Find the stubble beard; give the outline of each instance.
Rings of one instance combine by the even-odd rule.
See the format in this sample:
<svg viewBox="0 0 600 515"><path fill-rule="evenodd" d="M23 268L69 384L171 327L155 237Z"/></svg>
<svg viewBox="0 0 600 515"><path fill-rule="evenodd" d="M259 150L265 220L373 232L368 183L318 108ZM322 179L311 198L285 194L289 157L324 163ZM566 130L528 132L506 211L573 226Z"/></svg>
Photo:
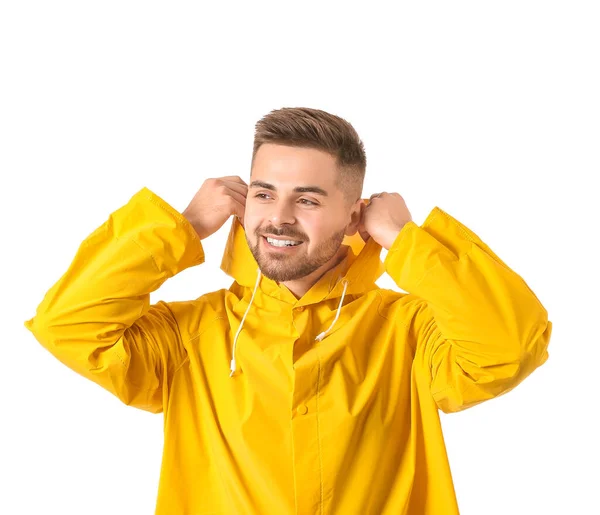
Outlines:
<svg viewBox="0 0 600 515"><path fill-rule="evenodd" d="M261 251L261 234L256 233L256 244L252 245L248 240L249 247L263 275L277 282L283 282L297 280L307 276L332 259L338 251L344 239L346 230L342 229L318 245L308 256L307 251L308 240L303 240L302 245L306 247L290 255L283 253ZM289 234L282 234L281 236L292 236Z"/></svg>

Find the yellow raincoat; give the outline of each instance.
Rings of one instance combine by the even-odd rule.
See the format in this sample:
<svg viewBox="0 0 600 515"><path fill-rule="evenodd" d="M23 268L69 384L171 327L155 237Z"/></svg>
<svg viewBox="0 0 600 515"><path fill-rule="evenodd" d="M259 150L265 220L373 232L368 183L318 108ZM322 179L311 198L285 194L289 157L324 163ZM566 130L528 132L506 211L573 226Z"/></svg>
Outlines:
<svg viewBox="0 0 600 515"><path fill-rule="evenodd" d="M411 514L450 515L459 513L437 409L453 413L509 391L545 361L552 328L546 310L521 277L504 264L476 234L436 206L421 226L407 222L382 263L379 245L371 238L365 244L358 235L347 239L349 257L327 273L298 301L288 289L261 275L247 245L242 225L234 219L221 268L236 279L230 288L206 294L195 300L150 304L148 295L174 274L204 261L203 247L191 224L178 211L145 187L84 240L68 270L46 294L34 317L24 323L47 350L69 367L108 390L125 404L164 415L164 450L156 510L156 515L277 514ZM385 270L405 293L379 288L374 282Z"/></svg>

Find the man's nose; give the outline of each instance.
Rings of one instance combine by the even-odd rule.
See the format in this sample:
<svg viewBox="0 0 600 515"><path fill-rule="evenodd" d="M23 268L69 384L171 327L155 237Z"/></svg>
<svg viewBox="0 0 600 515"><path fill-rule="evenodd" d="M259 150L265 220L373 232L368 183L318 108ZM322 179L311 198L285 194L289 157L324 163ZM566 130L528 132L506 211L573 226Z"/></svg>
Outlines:
<svg viewBox="0 0 600 515"><path fill-rule="evenodd" d="M274 204L269 218L270 222L275 226L285 224L295 224L294 206L286 202L279 202Z"/></svg>

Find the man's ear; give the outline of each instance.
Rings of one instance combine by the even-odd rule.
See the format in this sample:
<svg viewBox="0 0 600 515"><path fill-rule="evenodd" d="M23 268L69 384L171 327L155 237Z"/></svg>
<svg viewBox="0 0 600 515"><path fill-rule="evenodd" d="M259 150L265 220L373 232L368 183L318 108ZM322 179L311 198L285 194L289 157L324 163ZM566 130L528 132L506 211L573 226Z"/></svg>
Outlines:
<svg viewBox="0 0 600 515"><path fill-rule="evenodd" d="M350 222L346 228L345 233L346 235L351 236L355 234L358 230L363 216L364 210L366 207L364 200L360 199L352 206Z"/></svg>

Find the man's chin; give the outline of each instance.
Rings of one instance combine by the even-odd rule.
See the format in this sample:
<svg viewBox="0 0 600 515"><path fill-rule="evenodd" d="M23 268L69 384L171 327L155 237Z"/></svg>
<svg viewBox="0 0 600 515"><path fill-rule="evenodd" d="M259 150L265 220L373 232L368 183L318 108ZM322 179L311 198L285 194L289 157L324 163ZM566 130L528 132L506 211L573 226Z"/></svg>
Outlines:
<svg viewBox="0 0 600 515"><path fill-rule="evenodd" d="M298 268L291 266L287 266L282 262L278 266L274 267L269 263L265 263L262 259L259 265L262 275L276 282L284 282L301 279L307 276L315 270L299 270Z"/></svg>
<svg viewBox="0 0 600 515"><path fill-rule="evenodd" d="M284 282L299 279L295 273L292 273L288 270L275 270L271 267L267 266L260 266L261 274L270 279L276 282Z"/></svg>

